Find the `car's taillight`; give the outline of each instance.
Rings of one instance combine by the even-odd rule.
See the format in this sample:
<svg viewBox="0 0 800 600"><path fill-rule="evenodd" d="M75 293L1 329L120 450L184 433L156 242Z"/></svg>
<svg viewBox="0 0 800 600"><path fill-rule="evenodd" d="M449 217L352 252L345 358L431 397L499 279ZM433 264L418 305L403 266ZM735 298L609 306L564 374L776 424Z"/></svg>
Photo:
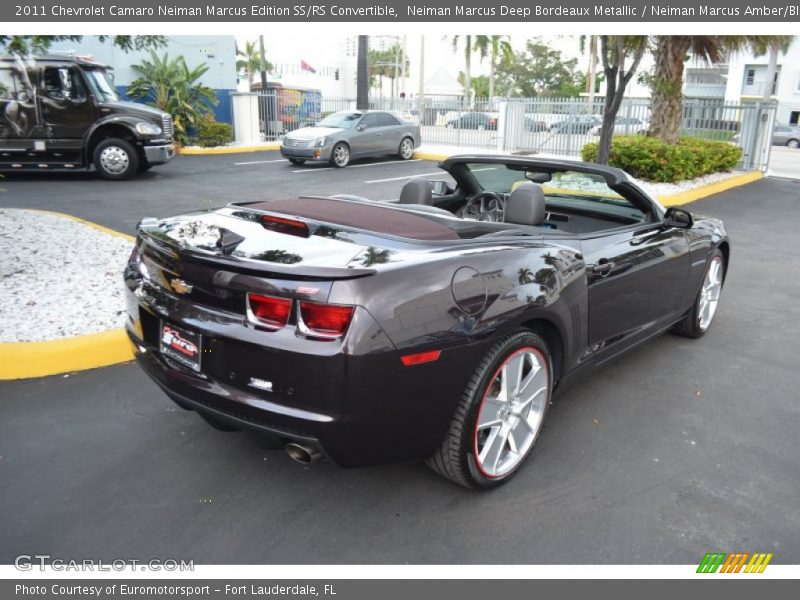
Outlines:
<svg viewBox="0 0 800 600"><path fill-rule="evenodd" d="M352 306L322 304L313 302L300 302L299 306L300 316L298 323L301 332L309 336L324 339L337 339L343 336L351 321L354 310Z"/></svg>
<svg viewBox="0 0 800 600"><path fill-rule="evenodd" d="M252 293L247 294L247 311L249 320L253 323L271 328L278 329L284 327L288 321L291 310L292 300L285 298L280 298Z"/></svg>

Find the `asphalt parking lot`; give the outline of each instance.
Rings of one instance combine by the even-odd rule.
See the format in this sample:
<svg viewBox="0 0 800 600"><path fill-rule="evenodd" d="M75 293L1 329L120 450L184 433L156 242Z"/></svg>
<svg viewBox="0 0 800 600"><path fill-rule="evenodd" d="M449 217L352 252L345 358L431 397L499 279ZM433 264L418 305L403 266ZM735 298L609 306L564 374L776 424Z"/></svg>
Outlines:
<svg viewBox="0 0 800 600"><path fill-rule="evenodd" d="M63 558L182 558L204 563L666 563L697 564L707 551L774 552L773 563L800 563L800 391L797 356L800 349L800 281L797 277L797 228L800 223L800 182L766 179L695 203L691 209L724 218L732 239L732 262L714 327L697 341L666 335L599 369L558 395L531 460L511 483L490 493L469 492L444 481L417 463L346 471L325 463L296 465L281 451L265 451L245 434L216 432L194 414L177 408L132 364L54 377L0 384L0 551L0 563L10 563L17 554L44 553ZM12 176L3 182L5 205L62 210L130 233L140 216L169 214L235 200L295 196L299 193L356 193L378 199L396 196L404 177L435 172L435 166L423 161L301 173L284 163L235 164L276 158L262 154L179 159L131 183L103 182L89 175Z"/></svg>
<svg viewBox="0 0 800 600"><path fill-rule="evenodd" d="M171 162L123 182L105 181L90 172L7 173L2 186L7 190L0 198L5 206L45 209L69 213L127 233L133 233L140 219L147 216L163 217L189 211L223 206L234 201L256 201L312 195L355 194L378 200L397 198L403 183L413 176L421 175L436 179L437 165L430 161L414 160L403 162L388 158L356 161L345 169L335 169L324 163L309 163L305 166L296 166L281 158L277 151L241 154L205 156L176 156Z"/></svg>

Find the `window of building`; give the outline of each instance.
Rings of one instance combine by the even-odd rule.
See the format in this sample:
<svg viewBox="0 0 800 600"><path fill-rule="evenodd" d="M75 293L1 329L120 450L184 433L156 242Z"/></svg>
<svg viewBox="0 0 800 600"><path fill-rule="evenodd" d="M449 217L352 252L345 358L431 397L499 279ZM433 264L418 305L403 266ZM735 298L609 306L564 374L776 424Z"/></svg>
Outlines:
<svg viewBox="0 0 800 600"><path fill-rule="evenodd" d="M748 87L754 85L755 79L755 69L753 68L749 68L746 70L745 83Z"/></svg>

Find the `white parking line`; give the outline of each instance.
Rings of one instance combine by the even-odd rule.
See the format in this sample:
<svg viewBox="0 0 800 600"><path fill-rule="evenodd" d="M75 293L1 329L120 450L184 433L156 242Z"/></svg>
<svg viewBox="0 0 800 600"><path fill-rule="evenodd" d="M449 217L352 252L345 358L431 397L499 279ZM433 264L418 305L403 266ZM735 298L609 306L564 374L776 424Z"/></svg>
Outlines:
<svg viewBox="0 0 800 600"><path fill-rule="evenodd" d="M346 169L351 169L383 165L392 165L397 163L390 162L385 162L371 163L363 164L350 165L344 168ZM335 167L319 167L317 168L312 168L296 170L293 170L292 173L311 173L319 171L331 170ZM403 161L403 165L404 164L421 161L423 159L412 159L410 160Z"/></svg>
<svg viewBox="0 0 800 600"><path fill-rule="evenodd" d="M244 165L261 164L268 163L289 162L285 159L275 159L273 160L261 160L257 161L239 162L234 163L235 166Z"/></svg>
<svg viewBox="0 0 800 600"><path fill-rule="evenodd" d="M396 181L407 179L410 179L418 177L424 177L436 175L447 175L441 169L440 171L428 173L421 173L405 176L389 178L374 180L368 180L364 183L376 183Z"/></svg>

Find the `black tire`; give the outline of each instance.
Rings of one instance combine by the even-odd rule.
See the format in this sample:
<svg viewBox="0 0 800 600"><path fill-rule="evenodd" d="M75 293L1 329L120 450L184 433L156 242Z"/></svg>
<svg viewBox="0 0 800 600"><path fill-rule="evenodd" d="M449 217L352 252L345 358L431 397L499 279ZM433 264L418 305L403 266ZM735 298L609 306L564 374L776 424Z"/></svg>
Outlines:
<svg viewBox="0 0 800 600"><path fill-rule="evenodd" d="M409 160L412 158L414 149L414 142L412 138L407 136L402 139L398 148L398 157L402 160Z"/></svg>
<svg viewBox="0 0 800 600"><path fill-rule="evenodd" d="M114 180L123 180L129 178L138 171L140 162L138 154L134 146L127 141L119 138L106 138L97 144L93 153L93 163L99 175L105 179Z"/></svg>
<svg viewBox="0 0 800 600"><path fill-rule="evenodd" d="M200 412L199 415L210 425L215 429L220 431L227 432L231 432L238 431L238 429L226 421L218 418L212 415L207 414L203 412Z"/></svg>
<svg viewBox="0 0 800 600"><path fill-rule="evenodd" d="M700 322L700 311L701 299L703 291L701 282L701 287L690 310L686 314L673 328L673 332L679 335L690 338L699 338L706 334L713 322L713 318L706 328L702 328ZM724 285L725 265L725 258L721 251L717 249L710 255L703 278L703 282L705 282L706 274L715 260L718 259L722 261L721 266Z"/></svg>
<svg viewBox="0 0 800 600"><path fill-rule="evenodd" d="M304 159L292 158L288 158L288 159L291 164L300 166L304 165L306 161Z"/></svg>
<svg viewBox="0 0 800 600"><path fill-rule="evenodd" d="M148 171L154 166L143 161L141 161L139 165L138 170L140 172L144 172Z"/></svg>
<svg viewBox="0 0 800 600"><path fill-rule="evenodd" d="M349 164L351 159L349 146L344 142L339 142L334 145L331 151L331 156L329 162L332 167L337 168L344 168ZM337 149L339 153L343 153L344 158L340 160L338 157Z"/></svg>
<svg viewBox="0 0 800 600"><path fill-rule="evenodd" d="M789 139L787 142L787 147L794 149L800 148L800 140L796 139Z"/></svg>
<svg viewBox="0 0 800 600"><path fill-rule="evenodd" d="M553 384L552 379L552 361L546 344L542 338L528 330L520 330L495 343L479 363L472 375L454 413L449 430L436 453L425 462L436 473L462 486L474 489L489 489L504 484L515 475L531 454L540 433L550 402ZM521 350L530 348L535 349L541 357L547 369L546 375L548 383L541 422L530 447L510 471L500 476L487 476L476 460L477 440L477 420L489 388L506 360Z"/></svg>

